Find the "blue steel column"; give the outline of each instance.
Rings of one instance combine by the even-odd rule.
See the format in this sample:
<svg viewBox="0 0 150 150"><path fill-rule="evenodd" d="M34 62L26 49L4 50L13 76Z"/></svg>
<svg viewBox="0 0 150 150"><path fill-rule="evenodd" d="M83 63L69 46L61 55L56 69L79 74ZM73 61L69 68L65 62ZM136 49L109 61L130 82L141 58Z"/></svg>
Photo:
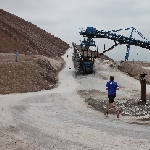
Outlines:
<svg viewBox="0 0 150 150"><path fill-rule="evenodd" d="M125 62L127 60L128 61L129 56L130 46L132 39L131 41L133 30L136 28L132 28L131 34L130 37L129 44L125 46L127 46L127 50L125 58Z"/></svg>

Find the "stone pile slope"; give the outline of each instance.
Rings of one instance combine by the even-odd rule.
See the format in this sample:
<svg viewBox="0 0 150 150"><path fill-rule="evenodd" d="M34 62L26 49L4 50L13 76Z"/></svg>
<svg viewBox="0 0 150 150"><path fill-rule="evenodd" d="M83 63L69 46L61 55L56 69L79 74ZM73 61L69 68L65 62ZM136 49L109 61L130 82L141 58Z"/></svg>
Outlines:
<svg viewBox="0 0 150 150"><path fill-rule="evenodd" d="M14 52L15 48L16 49L20 52L18 53L24 53L28 51L33 53L34 54L44 55L49 57L53 57L60 56L65 53L65 52L69 47L69 45L65 42L63 41L59 38L52 35L44 30L41 29L35 25L30 22L26 21L25 20L7 12L1 9L0 10L0 40L1 38L0 45L0 52Z"/></svg>
<svg viewBox="0 0 150 150"><path fill-rule="evenodd" d="M38 27L30 22L27 21L1 9L0 10L0 66L0 94L19 93L44 90L45 89L51 89L56 85L57 81L57 75L60 69L63 67L64 63L63 59L61 57L66 51L70 45L60 39ZM14 53L15 50L18 50L19 54L19 62L15 62L15 58Z"/></svg>

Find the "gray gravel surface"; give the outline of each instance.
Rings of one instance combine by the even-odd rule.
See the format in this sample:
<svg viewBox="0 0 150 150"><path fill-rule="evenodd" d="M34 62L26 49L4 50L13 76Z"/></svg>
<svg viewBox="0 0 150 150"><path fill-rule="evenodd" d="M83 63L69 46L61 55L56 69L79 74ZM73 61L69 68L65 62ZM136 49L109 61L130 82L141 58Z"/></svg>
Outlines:
<svg viewBox="0 0 150 150"><path fill-rule="evenodd" d="M63 96L59 94L48 94L46 95L38 96L34 96L23 100L13 107L12 112L13 116L13 120L15 120L16 128L23 132L27 136L27 140L32 140L37 144L44 148L57 149L118 149L132 149L131 146L142 149L147 149L150 145L150 127L133 125L122 122L114 116L106 119L99 112L85 107L76 105L74 98L70 100Z"/></svg>
<svg viewBox="0 0 150 150"><path fill-rule="evenodd" d="M104 86L105 80L101 78L96 78L92 75L87 78L78 79L73 76L73 65L71 61L71 53L72 53L71 49L63 56L66 60L66 66L59 75L59 86L51 91L43 91L35 93L19 94L15 94L0 96L1 105L0 106L0 145L2 150L8 149L13 150L19 149L32 150L45 150L49 149L56 150L60 149L63 150L129 150L150 150L150 127L145 125L141 125L131 124L124 122L122 118L117 119L115 115L111 115L106 119L101 112L95 110L85 103L84 98L77 94L77 90L98 89L104 92L105 87ZM120 91L120 95L124 93L125 91ZM66 55L69 54L69 58L67 60ZM67 68L71 67L71 69Z"/></svg>

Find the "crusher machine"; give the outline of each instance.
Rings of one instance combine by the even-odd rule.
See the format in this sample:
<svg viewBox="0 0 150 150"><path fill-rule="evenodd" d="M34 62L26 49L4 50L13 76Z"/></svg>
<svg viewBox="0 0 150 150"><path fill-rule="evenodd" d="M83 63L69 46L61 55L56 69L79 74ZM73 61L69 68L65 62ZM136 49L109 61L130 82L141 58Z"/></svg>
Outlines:
<svg viewBox="0 0 150 150"><path fill-rule="evenodd" d="M74 55L73 57L74 63L77 73L82 74L92 74L94 70L94 64L95 60L98 55L98 50L93 51L89 49L89 46L95 46L96 48L95 41L92 40L94 39L89 39L85 40L84 38L84 42L83 40L80 45L76 45L75 43L72 43L74 50Z"/></svg>

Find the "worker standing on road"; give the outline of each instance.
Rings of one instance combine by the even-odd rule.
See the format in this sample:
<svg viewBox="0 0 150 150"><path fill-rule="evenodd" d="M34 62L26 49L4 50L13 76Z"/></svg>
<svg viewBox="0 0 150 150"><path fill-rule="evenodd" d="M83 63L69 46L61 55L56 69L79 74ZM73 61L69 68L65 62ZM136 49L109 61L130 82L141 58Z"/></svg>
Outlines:
<svg viewBox="0 0 150 150"><path fill-rule="evenodd" d="M15 61L18 62L18 57L19 55L18 50L15 50L14 55L15 53Z"/></svg>
<svg viewBox="0 0 150 150"><path fill-rule="evenodd" d="M107 110L104 115L107 116L108 116L108 112L110 108L114 107L117 114L117 118L119 118L120 111L119 110L114 103L114 100L116 96L116 90L119 90L119 86L118 86L117 82L114 82L114 76L110 76L110 81L106 83L106 90L108 90L108 96L109 100Z"/></svg>

